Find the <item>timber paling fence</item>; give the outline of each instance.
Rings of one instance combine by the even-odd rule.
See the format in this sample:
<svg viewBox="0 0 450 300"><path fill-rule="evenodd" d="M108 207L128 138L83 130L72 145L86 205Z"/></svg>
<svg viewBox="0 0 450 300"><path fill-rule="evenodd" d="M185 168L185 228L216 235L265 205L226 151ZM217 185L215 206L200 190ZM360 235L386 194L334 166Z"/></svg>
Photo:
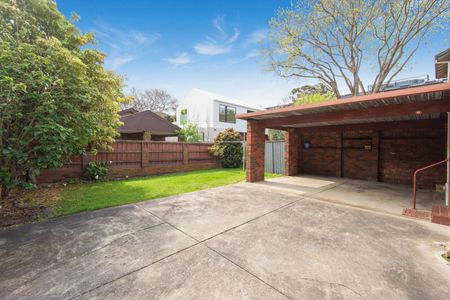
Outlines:
<svg viewBox="0 0 450 300"><path fill-rule="evenodd" d="M113 151L100 151L95 155L84 156L80 155L71 157L69 161L60 168L43 170L41 174L37 179L38 183L52 183L67 180L65 179L81 177L85 174L85 170L90 161L105 161L110 162L109 178L131 177L135 177L177 172L181 172L210 169L220 167L218 160L209 153L209 148L213 145L210 143L191 143L169 142L143 141L127 141L117 141L112 145ZM284 174L284 141L266 141L265 148L265 172L270 173ZM245 167L245 149L246 143L243 141L244 154L243 161Z"/></svg>
<svg viewBox="0 0 450 300"><path fill-rule="evenodd" d="M38 178L38 183L49 183L61 181L69 178L80 177L84 175L86 167L90 161L106 161L110 163L110 170L108 176L111 178L124 177L128 176L133 177L159 174L175 172L180 172L215 168L219 167L219 163L215 157L209 153L209 148L213 144L207 143L191 143L169 142L141 141L127 141L117 141L112 145L113 151L98 151L97 155L83 156L72 156L69 161L60 168L43 170L41 174Z"/></svg>

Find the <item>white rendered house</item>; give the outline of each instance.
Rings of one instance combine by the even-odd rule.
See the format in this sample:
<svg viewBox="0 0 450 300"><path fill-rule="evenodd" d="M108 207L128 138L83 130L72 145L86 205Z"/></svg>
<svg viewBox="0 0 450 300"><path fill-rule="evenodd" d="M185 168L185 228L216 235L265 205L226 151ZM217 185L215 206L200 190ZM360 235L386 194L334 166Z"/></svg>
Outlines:
<svg viewBox="0 0 450 300"><path fill-rule="evenodd" d="M265 110L261 107L257 106L235 99L212 93L195 88L193 88L179 104L176 114L176 124L180 127L190 124L196 124L201 132L204 142L213 142L215 137L226 128L232 128L236 131L241 133L244 139L247 129L247 121L236 119L236 115L252 112Z"/></svg>

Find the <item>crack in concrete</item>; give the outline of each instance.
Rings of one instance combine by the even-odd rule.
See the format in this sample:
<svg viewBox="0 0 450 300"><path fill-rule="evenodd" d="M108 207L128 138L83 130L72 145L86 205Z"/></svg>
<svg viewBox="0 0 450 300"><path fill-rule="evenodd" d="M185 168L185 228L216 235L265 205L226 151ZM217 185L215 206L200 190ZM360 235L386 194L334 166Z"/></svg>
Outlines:
<svg viewBox="0 0 450 300"><path fill-rule="evenodd" d="M153 216L165 222L170 226L177 230L196 241L198 241L196 245L200 244L228 261L242 270L255 278L264 284L268 286L289 299L293 299L272 285L262 279L243 267L229 259L225 256L213 249L206 245L205 242L216 236L217 236L235 228L242 226L252 221L262 217L268 214L278 210L292 204L301 200L302 198L291 202L276 209L255 218L247 221L227 230L206 239L200 241L195 238L172 224L160 218L156 215L142 207L143 210L146 211Z"/></svg>
<svg viewBox="0 0 450 300"><path fill-rule="evenodd" d="M71 261L77 258L81 258L91 254L99 251L121 239L126 238L124 237L130 236L130 238L124 240L119 246L124 244L129 241L134 234L165 224L166 223L163 222L153 225L133 231L131 231L118 237L114 239L108 243L100 247L89 250L79 255L75 255L68 258L61 262L57 262L54 264L48 266L42 270L38 272L30 279L23 282L22 286L16 288L11 291L11 293L14 293L25 285L30 284L39 279L39 276L46 273L51 271L53 269L66 264Z"/></svg>
<svg viewBox="0 0 450 300"><path fill-rule="evenodd" d="M200 241L184 231L165 220L154 214L143 207L139 206L138 204L134 204L135 207L141 209L162 222L164 222L160 224L166 224L190 238L197 242L196 243L184 248L155 261L118 277L86 291L69 299L75 299L95 290L112 283L120 279L144 269L153 265L165 259L189 249L200 244L204 246L225 259L230 262L261 282L265 284L279 293L288 298L291 299L290 297L286 295L278 289L263 280L254 274L250 272L241 266L235 263L220 253L209 247L203 243L212 238L255 220L293 204L303 199L304 198L300 198L261 215L238 225L228 229L215 235L208 238Z"/></svg>
<svg viewBox="0 0 450 300"><path fill-rule="evenodd" d="M71 298L69 298L70 300L78 298L84 295L97 289L107 285L120 279L130 275L144 269L153 265L165 259L175 255L179 253L189 249L199 244L200 243L196 243L194 244L189 246L181 249L164 257L157 260L149 264L143 266L139 268L127 273L120 276L114 279L104 283L98 286L85 291L80 294L75 296Z"/></svg>

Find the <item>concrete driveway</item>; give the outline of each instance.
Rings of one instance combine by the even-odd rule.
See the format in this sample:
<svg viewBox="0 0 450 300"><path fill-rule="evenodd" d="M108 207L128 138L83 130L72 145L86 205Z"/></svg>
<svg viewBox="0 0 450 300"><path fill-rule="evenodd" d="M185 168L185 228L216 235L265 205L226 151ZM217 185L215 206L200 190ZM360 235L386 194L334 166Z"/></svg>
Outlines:
<svg viewBox="0 0 450 300"><path fill-rule="evenodd" d="M93 298L122 299L326 299L448 299L450 282L450 268L432 246L432 241L450 241L450 227L443 226L353 207L318 200L322 194L338 188L343 182L316 183L312 180L309 185L288 190L278 185L241 183L148 202L80 214L12 229L0 231L0 299L55 299L66 298L89 299Z"/></svg>

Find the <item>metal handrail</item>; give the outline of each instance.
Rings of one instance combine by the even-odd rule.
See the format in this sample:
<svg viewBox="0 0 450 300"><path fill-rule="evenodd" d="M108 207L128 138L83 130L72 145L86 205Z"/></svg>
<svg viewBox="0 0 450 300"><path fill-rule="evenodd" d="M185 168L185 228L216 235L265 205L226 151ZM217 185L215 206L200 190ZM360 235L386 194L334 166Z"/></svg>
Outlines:
<svg viewBox="0 0 450 300"><path fill-rule="evenodd" d="M416 209L416 202L417 184L417 174L420 172L431 168L447 162L450 161L450 158L448 158L448 159L437 162L427 166L423 167L419 169L415 170L414 175L414 181L413 200L413 209Z"/></svg>

